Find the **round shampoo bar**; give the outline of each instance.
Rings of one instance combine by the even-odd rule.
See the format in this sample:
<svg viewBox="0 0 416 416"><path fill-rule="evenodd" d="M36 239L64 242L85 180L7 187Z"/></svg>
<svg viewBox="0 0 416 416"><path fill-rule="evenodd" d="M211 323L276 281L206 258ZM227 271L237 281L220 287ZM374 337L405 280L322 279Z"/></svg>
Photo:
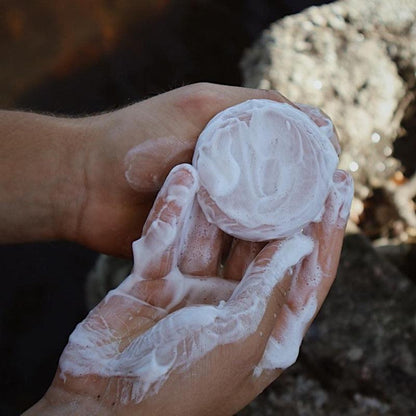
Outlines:
<svg viewBox="0 0 416 416"><path fill-rule="evenodd" d="M310 116L311 108L302 106L302 111L288 104L265 100L250 100L229 108L218 114L209 122L199 137L194 154L193 164L198 172L201 186L198 192L198 201L208 221L214 223L225 232L237 238L253 241L263 241L285 237L298 231L321 215L338 161L334 131L330 120L323 116L317 121L317 113L313 112L314 122Z"/></svg>

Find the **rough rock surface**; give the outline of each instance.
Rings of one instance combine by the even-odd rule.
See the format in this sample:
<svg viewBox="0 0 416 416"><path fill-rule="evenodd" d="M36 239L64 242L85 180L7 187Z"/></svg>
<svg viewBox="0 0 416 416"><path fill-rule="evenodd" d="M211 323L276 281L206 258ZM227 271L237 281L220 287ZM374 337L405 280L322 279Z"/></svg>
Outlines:
<svg viewBox="0 0 416 416"><path fill-rule="evenodd" d="M298 362L288 370L260 396L238 415L244 416L287 415L341 416L388 415L416 415L416 402L413 388L416 384L416 360L414 346L416 342L416 321L414 315L414 307L416 300L416 289L411 281L375 252L369 241L360 234L346 237L337 279L324 306L305 338Z"/></svg>
<svg viewBox="0 0 416 416"><path fill-rule="evenodd" d="M341 167L349 170L354 174L356 185L356 195L361 199L367 198L374 188L385 187L390 195L397 187L388 182L400 168L400 163L393 156L393 142L401 133L401 126L407 110L414 99L416 62L416 1L412 0L345 0L318 7L313 7L299 14L287 17L273 24L253 47L246 52L241 64L246 86L280 90L293 101L304 102L321 107L331 116L339 132L343 148ZM404 217L408 226L416 227L416 216L409 211L408 203L415 193L413 188L405 202L392 198L400 217Z"/></svg>

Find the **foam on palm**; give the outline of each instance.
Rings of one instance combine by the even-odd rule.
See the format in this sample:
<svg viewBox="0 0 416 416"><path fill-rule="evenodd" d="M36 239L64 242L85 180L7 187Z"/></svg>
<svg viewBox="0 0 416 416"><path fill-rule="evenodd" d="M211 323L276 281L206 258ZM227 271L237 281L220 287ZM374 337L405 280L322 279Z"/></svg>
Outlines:
<svg viewBox="0 0 416 416"><path fill-rule="evenodd" d="M225 232L238 238L253 241L261 241L285 237L293 234L320 217L332 183L332 178L338 162L333 124L321 114L311 111L311 107L303 106L302 111L288 104L265 100L250 100L222 111L210 121L199 137L194 154L193 163L198 172L201 186L198 195L198 201L208 220L215 224ZM318 124L312 118L319 120Z"/></svg>

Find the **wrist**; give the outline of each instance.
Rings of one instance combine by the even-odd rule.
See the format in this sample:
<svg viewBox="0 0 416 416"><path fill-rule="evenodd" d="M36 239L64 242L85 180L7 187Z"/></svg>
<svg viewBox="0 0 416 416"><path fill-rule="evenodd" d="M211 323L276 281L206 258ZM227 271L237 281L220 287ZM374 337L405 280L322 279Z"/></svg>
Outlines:
<svg viewBox="0 0 416 416"><path fill-rule="evenodd" d="M123 140L127 140L127 135L122 133L123 123L114 112L100 115L70 120L68 127L63 129L67 135L64 140L65 158L63 163L65 167L61 181L62 187L57 188L53 198L55 202L54 212L56 213L56 228L59 238L76 242L99 251L106 251L99 244L103 238L103 230L111 226L111 221L125 207L117 205L119 199L129 191L133 192L129 187L124 175L124 161L125 153Z"/></svg>
<svg viewBox="0 0 416 416"><path fill-rule="evenodd" d="M131 242L137 238L136 232L141 229L154 197L154 191L143 193L133 189L126 179L125 157L127 153L133 146L141 143L150 134L141 126L145 125L140 109L134 111L130 107L101 115L74 120L69 130L67 170L71 179L67 184L65 193L59 190L59 195L55 198L57 217L64 220L58 221L59 236L67 240L74 241L97 251L127 256L131 254Z"/></svg>
<svg viewBox="0 0 416 416"><path fill-rule="evenodd" d="M11 243L57 239L66 237L67 220L73 221L73 208L82 197L82 169L87 153L87 147L85 139L88 125L83 119L74 120L24 112L2 111L0 115L0 127L2 134L0 142L0 205L0 243Z"/></svg>
<svg viewBox="0 0 416 416"><path fill-rule="evenodd" d="M77 241L77 236L81 213L88 200L88 190L89 166L91 162L91 150L96 137L96 129L92 118L67 119L59 118L56 121L60 145L60 165L57 169L57 177L59 178L50 189L50 199L52 202L53 219L52 223L53 227L54 238L72 241Z"/></svg>

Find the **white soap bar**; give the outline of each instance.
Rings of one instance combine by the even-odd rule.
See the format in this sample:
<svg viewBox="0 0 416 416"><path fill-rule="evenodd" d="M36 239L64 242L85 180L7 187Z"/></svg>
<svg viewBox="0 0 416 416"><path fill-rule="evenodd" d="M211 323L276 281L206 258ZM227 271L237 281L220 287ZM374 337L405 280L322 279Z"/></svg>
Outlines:
<svg viewBox="0 0 416 416"><path fill-rule="evenodd" d="M198 172L201 186L198 195L198 201L208 221L214 223L226 233L238 238L253 241L263 241L285 237L293 234L321 215L332 182L332 178L338 163L334 130L330 121L322 115L320 126L305 112L310 113L310 107L304 107L302 111L288 104L267 100L250 100L229 108L218 114L209 122L199 137L194 154L193 164ZM314 112L313 118L319 118L319 113Z"/></svg>

